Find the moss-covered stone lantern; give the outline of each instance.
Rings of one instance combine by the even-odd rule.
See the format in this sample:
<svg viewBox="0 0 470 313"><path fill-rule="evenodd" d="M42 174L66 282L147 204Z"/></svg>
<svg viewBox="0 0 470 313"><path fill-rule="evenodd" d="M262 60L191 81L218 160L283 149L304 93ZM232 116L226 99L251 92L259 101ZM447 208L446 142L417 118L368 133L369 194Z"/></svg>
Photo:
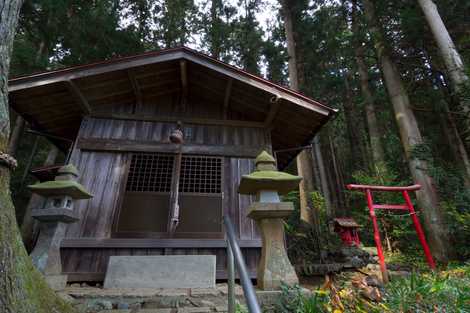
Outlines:
<svg viewBox="0 0 470 313"><path fill-rule="evenodd" d="M74 206L74 200L83 199L88 199L93 197L81 184L76 181L78 178L78 170L72 165L67 165L60 168L54 181L43 182L28 186L31 191L46 198L41 208L34 208L32 211L32 217L40 221L40 231L37 243L31 254L34 265L45 275L46 280L53 289L61 289L66 286L67 279L66 275L62 275L62 271L60 253L60 243L65 234L65 227L67 223L72 223L78 221L78 214L73 210Z"/></svg>
<svg viewBox="0 0 470 313"><path fill-rule="evenodd" d="M256 201L251 205L248 217L254 219L259 227L262 235L262 253L258 269L258 287L263 290L275 290L280 289L282 282L289 285L293 285L298 283L298 278L293 267L288 258L285 244L283 219L289 216L294 210L292 202L280 202L279 194L285 194L297 188L302 179L301 177L278 171L276 167L276 163L273 157L264 150L255 160L256 170L251 174L242 176L241 182L239 188L239 194L256 195Z"/></svg>

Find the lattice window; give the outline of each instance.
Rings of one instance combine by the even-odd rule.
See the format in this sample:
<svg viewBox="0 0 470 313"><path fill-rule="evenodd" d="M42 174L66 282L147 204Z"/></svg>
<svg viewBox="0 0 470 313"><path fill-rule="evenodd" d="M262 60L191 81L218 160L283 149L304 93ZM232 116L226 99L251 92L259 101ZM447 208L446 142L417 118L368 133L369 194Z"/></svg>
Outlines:
<svg viewBox="0 0 470 313"><path fill-rule="evenodd" d="M171 192L171 184L174 160L174 156L165 154L143 153L137 153L132 156L126 187L126 191L155 192Z"/></svg>
<svg viewBox="0 0 470 313"><path fill-rule="evenodd" d="M171 185L173 173L173 168L175 159L174 155L149 153L135 153L132 157L126 188L126 191L151 192L171 192ZM189 193L221 193L222 167L222 159L218 157L198 156L183 156L181 165L179 191Z"/></svg>
<svg viewBox="0 0 470 313"><path fill-rule="evenodd" d="M217 157L199 156L183 156L181 167L180 192L195 193L221 193L222 167L222 159Z"/></svg>

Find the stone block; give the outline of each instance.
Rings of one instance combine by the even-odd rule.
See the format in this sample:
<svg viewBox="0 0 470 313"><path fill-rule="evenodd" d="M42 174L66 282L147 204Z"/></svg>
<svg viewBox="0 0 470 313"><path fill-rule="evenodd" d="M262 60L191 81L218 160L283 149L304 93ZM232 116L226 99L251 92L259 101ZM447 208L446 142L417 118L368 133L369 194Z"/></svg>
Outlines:
<svg viewBox="0 0 470 313"><path fill-rule="evenodd" d="M109 262L104 284L104 288L215 288L216 270L216 257L211 255L169 255L167 256L111 256Z"/></svg>
<svg viewBox="0 0 470 313"><path fill-rule="evenodd" d="M50 208L46 209L33 209L31 215L34 218L42 222L56 222L73 223L79 220L78 213L74 211L68 209L60 208Z"/></svg>
<svg viewBox="0 0 470 313"><path fill-rule="evenodd" d="M286 218L292 214L294 210L294 205L290 202L268 203L254 202L249 209L248 217L253 219L272 218Z"/></svg>
<svg viewBox="0 0 470 313"><path fill-rule="evenodd" d="M46 274L45 279L50 288L56 291L64 290L67 284L67 275L47 275Z"/></svg>

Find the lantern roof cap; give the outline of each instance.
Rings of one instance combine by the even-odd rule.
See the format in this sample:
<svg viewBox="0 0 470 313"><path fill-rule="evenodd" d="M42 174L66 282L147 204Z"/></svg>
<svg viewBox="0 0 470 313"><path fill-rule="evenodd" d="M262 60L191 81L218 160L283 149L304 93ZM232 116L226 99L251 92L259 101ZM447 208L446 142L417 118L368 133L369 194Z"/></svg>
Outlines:
<svg viewBox="0 0 470 313"><path fill-rule="evenodd" d="M256 158L255 161L255 165L257 165L260 163L271 163L275 164L276 161L275 160L267 151L263 150Z"/></svg>
<svg viewBox="0 0 470 313"><path fill-rule="evenodd" d="M246 175L243 175L238 190L240 194L249 194L253 195L262 190L276 191L281 194L285 194L297 188L302 178L302 177L283 172L278 171L275 166L275 159L270 154L263 150L258 156L255 161L256 166L256 170L250 174Z"/></svg>
<svg viewBox="0 0 470 313"><path fill-rule="evenodd" d="M75 181L71 180L53 180L55 181L50 181L39 183L32 185L27 186L32 192L40 195L45 197L56 196L69 196L75 199L88 199L93 197L81 184Z"/></svg>
<svg viewBox="0 0 470 313"><path fill-rule="evenodd" d="M68 164L63 166L58 169L58 174L71 174L78 177L79 173L76 167L72 164Z"/></svg>

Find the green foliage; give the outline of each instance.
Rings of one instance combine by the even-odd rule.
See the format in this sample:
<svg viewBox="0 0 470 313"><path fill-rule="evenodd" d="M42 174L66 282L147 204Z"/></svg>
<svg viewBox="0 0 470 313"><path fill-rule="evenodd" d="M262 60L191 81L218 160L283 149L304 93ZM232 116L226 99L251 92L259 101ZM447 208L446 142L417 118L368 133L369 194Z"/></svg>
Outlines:
<svg viewBox="0 0 470 313"><path fill-rule="evenodd" d="M332 312L327 308L331 308L329 305L330 300L329 293L319 289L313 292L312 296L306 296L303 290L298 286L290 287L286 285L282 285L282 294L277 304L275 312L278 313L283 313L287 312L292 313L309 313Z"/></svg>
<svg viewBox="0 0 470 313"><path fill-rule="evenodd" d="M394 280L387 286L386 293L385 304L391 312L470 312L470 266L465 266L446 271L440 273L422 274L413 273L409 278L399 278Z"/></svg>
<svg viewBox="0 0 470 313"><path fill-rule="evenodd" d="M412 151L412 156L427 161L427 171L433 179L437 190L441 198L441 208L445 215L449 233L457 249L456 249L458 258L465 260L470 256L470 248L467 243L470 238L470 222L468 218L470 215L470 190L466 187L462 174L462 170L458 165L447 162L434 156L438 155L432 150L432 144L428 142L422 145L415 146Z"/></svg>
<svg viewBox="0 0 470 313"><path fill-rule="evenodd" d="M417 247L414 249L406 249L406 253L402 253L401 251L397 251L389 252L385 254L385 263L390 264L397 265L405 269L412 269L416 271L425 272L430 270L421 247Z"/></svg>
<svg viewBox="0 0 470 313"><path fill-rule="evenodd" d="M421 273L413 272L409 277L395 278L385 286L381 301L377 302L368 300L362 296L359 290L352 288L348 281L337 281L337 287L331 285L320 288L307 293L297 286L293 287L283 286L281 296L276 307L275 313L306 313L329 312L339 313L348 312L371 313L401 313L416 312L420 313L435 312L464 313L470 312L470 265L452 266L449 270L437 273Z"/></svg>
<svg viewBox="0 0 470 313"><path fill-rule="evenodd" d="M235 312L238 313L248 313L248 309L245 306L238 303L236 305Z"/></svg>
<svg viewBox="0 0 470 313"><path fill-rule="evenodd" d="M286 202L292 202L294 205L294 211L290 216L288 220L285 224L285 231L287 236L288 244L287 250L290 260L295 264L303 264L312 260L316 260L320 257L318 249L315 247L315 243L318 239L313 232L312 229L301 224L300 215L299 193L297 191L291 192L284 196L282 200Z"/></svg>

